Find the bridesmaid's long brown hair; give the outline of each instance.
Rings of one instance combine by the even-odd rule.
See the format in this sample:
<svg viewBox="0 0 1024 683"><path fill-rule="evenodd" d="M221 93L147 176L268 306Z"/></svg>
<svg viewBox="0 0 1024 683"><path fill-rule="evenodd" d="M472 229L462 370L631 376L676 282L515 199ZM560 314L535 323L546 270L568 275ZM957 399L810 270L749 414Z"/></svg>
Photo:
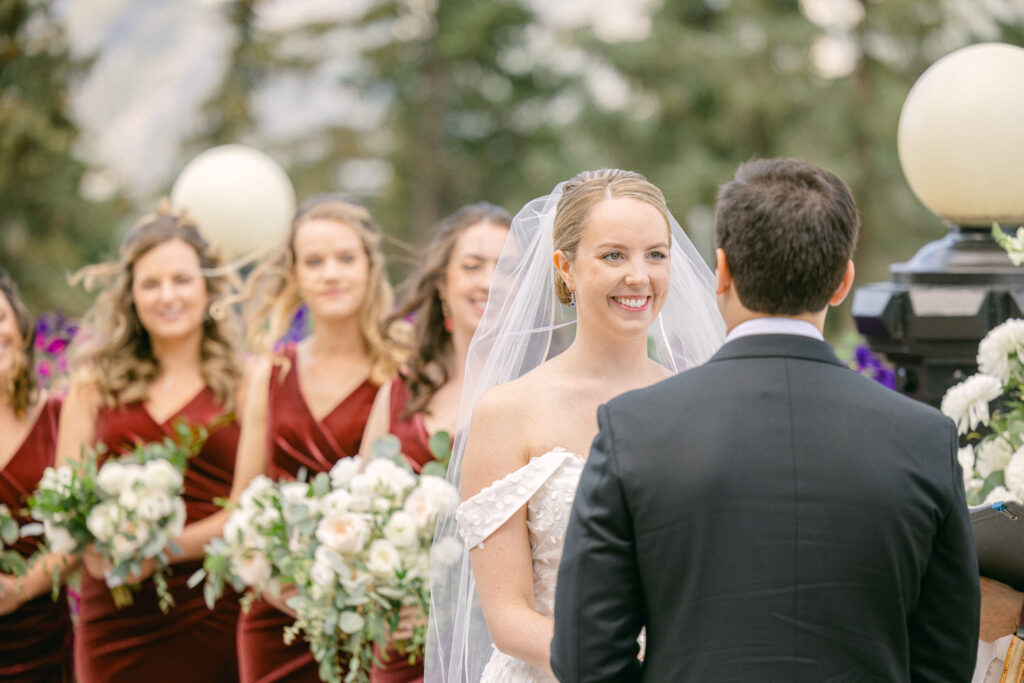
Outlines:
<svg viewBox="0 0 1024 683"><path fill-rule="evenodd" d="M438 285L444 279L456 242L468 228L483 223L509 228L512 217L505 209L485 201L462 207L442 222L436 238L429 244L423 257L422 266L401 286L406 295L404 303L388 318L387 325L396 324L408 316L414 315L414 351L403 374L410 392L404 416L424 411L434 395L449 379L454 371L452 353L451 334L445 329L444 312Z"/></svg>
<svg viewBox="0 0 1024 683"><path fill-rule="evenodd" d="M38 393L37 377L35 372L34 353L35 330L33 317L20 297L17 285L6 271L0 267L0 291L12 309L20 335L20 347L15 350L15 362L11 372L6 377L2 378L3 390L10 400L16 416L23 417L28 409L36 400Z"/></svg>
<svg viewBox="0 0 1024 683"><path fill-rule="evenodd" d="M139 321L132 295L134 265L144 254L159 245L172 240L180 240L191 246L198 254L209 297L208 314L204 322L201 350L201 369L204 380L213 391L218 402L229 412L235 408L237 386L242 373L239 355L241 331L236 317L229 307L216 305L238 289L230 268L226 271L218 254L202 236L196 225L183 215L173 213L166 202L162 202L156 213L145 216L128 232L122 243L118 260L84 267L71 277L72 286L82 281L87 290L102 287L93 305L85 315L82 326L69 352L71 377L96 384L105 405L113 406L145 400L150 384L157 376L159 369L158 361L153 354L148 334Z"/></svg>

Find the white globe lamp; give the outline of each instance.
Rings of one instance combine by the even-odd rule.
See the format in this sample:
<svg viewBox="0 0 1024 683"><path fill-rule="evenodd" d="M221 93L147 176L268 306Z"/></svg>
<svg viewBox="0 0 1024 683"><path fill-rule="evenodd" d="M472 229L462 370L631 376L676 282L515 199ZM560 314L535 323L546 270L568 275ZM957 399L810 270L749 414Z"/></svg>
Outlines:
<svg viewBox="0 0 1024 683"><path fill-rule="evenodd" d="M925 71L913 86L904 104L898 126L898 150L903 171L912 190L927 208L950 223L989 228L993 222L1018 225L1024 222L1024 48L1000 43L983 43L959 49L941 58Z"/></svg>
<svg viewBox="0 0 1024 683"><path fill-rule="evenodd" d="M171 192L171 204L175 210L184 211L194 220L207 238L229 256L237 257L280 242L285 238L296 208L295 191L285 171L273 158L259 150L239 144L230 144L212 148L201 153L187 164L174 183Z"/></svg>

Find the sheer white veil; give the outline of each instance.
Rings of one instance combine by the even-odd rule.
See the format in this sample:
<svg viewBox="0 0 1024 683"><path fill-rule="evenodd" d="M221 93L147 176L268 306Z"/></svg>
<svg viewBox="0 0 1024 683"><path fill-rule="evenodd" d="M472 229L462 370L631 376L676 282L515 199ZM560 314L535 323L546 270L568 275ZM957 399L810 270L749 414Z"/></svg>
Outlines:
<svg viewBox="0 0 1024 683"><path fill-rule="evenodd" d="M461 402L448 478L458 488L469 423L476 402L486 390L517 378L564 350L575 337L575 309L558 302L554 286L553 251L553 221L564 183L560 184L548 195L529 202L515 217L494 274L485 312L469 347ZM479 603L467 550L462 545L454 514L439 519L431 567L431 603L427 635L426 680L432 683L477 683L492 652L492 641ZM672 240L670 255L670 289L662 312L648 331L650 355L674 373L703 363L719 348L725 337L725 326L716 306L714 276L676 221L670 217Z"/></svg>

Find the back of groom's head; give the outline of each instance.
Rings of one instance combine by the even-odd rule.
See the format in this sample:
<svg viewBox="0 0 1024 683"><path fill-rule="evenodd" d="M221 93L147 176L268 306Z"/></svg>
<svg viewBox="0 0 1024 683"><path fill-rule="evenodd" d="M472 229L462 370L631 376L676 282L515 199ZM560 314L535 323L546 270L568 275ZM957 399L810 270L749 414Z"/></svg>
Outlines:
<svg viewBox="0 0 1024 683"><path fill-rule="evenodd" d="M823 310L842 281L857 240L860 219L848 185L835 175L808 162L786 158L753 160L740 166L733 179L720 188L716 213L716 246L724 251L730 274L740 301L749 311L777 315L796 315Z"/></svg>

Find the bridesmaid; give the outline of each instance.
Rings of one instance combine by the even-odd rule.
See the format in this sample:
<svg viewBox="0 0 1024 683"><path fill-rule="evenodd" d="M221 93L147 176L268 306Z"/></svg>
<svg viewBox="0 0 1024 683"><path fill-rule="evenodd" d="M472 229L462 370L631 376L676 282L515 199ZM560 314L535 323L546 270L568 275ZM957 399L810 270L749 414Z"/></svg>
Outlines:
<svg viewBox="0 0 1024 683"><path fill-rule="evenodd" d="M24 507L26 497L35 489L45 468L54 464L60 402L37 387L33 354L34 330L33 319L18 295L16 286L5 271L0 268L0 436L0 502L13 512ZM48 556L35 564L19 582L18 578L0 574L0 680L12 682L72 681L72 624L65 593L61 592L57 601L51 600L51 569L58 558ZM13 547L26 558L36 551L37 543L26 538Z"/></svg>
<svg viewBox="0 0 1024 683"><path fill-rule="evenodd" d="M356 455L378 387L394 374L405 356L405 349L383 332L382 323L391 309L393 298L380 248L381 232L366 209L334 195L321 195L306 202L298 211L279 259L260 265L251 275L247 293L255 303L252 319L269 323L249 329L252 346L265 354L254 366L244 420L232 498L236 500L251 479L262 472L276 479L293 479L302 467L312 474L329 470L339 459ZM238 651L241 680L247 683L277 681L318 681L317 666L305 641L299 639L290 646L283 643L283 630L295 617L281 610L281 600L259 601L239 620ZM282 337L302 301L308 307L313 329L309 337L272 355L274 344Z"/></svg>
<svg viewBox="0 0 1024 683"><path fill-rule="evenodd" d="M64 462L80 458L81 449L103 442L115 456L130 451L136 443L162 440L178 421L207 426L211 432L201 451L190 460L185 476L186 527L177 542L183 553L173 556L169 583L176 605L165 615L159 610L151 566L145 567L132 605L117 610L103 579L106 563L94 551L85 553L81 608L75 643L76 676L81 683L108 681L228 681L238 678L234 642L238 611L237 599L223 599L212 612L204 604L201 586L190 590L186 581L201 566L205 545L219 530L216 499L229 495L239 431L233 416L239 398L241 370L237 351L238 327L230 315L212 316L210 305L231 291L227 278L217 274L220 261L192 223L162 206L157 213L143 218L123 239L118 262L88 267L75 276L89 284L99 279L111 279L87 314L71 353L72 383L61 414L58 453Z"/></svg>
<svg viewBox="0 0 1024 683"><path fill-rule="evenodd" d="M368 457L373 441L390 432L400 440L403 453L417 473L433 457L429 444L429 435L440 431L455 432L462 389L463 375L469 344L484 311L494 270L509 230L511 216L504 209L486 202L463 206L443 222L438 235L427 248L422 266L407 282L408 299L389 319L389 324L414 315L414 351L405 368L379 392L364 437L361 453ZM385 668L371 671L371 683L404 683L423 680L423 663L409 664L399 650L391 646L381 660L387 663ZM405 616L392 636L395 641L411 638L418 610L405 610Z"/></svg>

